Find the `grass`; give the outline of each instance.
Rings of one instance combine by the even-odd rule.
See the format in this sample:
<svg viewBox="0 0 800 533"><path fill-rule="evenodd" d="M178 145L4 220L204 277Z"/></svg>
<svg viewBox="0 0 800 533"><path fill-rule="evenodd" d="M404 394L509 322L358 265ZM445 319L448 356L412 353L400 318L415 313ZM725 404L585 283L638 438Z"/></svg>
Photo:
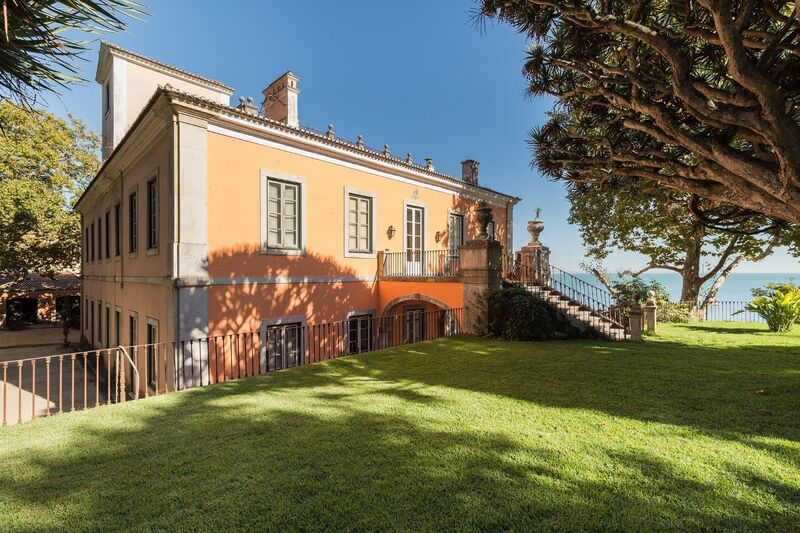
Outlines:
<svg viewBox="0 0 800 533"><path fill-rule="evenodd" d="M756 325L699 324L663 327L659 335L639 344L592 341L540 343L489 342L468 337L446 339L308 366L251 379L57 417L0 431L0 530L263 530L636 529L641 530L800 529L800 332L777 336Z"/></svg>

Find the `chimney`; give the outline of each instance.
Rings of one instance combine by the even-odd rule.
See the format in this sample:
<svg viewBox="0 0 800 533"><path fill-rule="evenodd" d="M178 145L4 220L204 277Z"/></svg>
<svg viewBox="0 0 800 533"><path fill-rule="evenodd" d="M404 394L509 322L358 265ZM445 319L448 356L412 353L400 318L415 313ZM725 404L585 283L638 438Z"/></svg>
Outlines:
<svg viewBox="0 0 800 533"><path fill-rule="evenodd" d="M461 162L462 166L462 180L469 184L478 185L478 171L479 161L468 159Z"/></svg>
<svg viewBox="0 0 800 533"><path fill-rule="evenodd" d="M281 122L293 127L299 127L298 102L299 89L296 87L299 80L291 71L287 72L274 81L263 91L264 99L262 106L264 115L267 118Z"/></svg>

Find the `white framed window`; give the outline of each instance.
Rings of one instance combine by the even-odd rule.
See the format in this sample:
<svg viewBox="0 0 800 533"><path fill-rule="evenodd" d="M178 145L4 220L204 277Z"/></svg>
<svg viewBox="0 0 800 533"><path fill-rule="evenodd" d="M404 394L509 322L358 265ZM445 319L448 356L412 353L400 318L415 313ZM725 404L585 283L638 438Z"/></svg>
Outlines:
<svg viewBox="0 0 800 533"><path fill-rule="evenodd" d="M465 231L464 214L457 212L450 212L448 219L448 248L450 256L458 256L459 251L459 247L465 244Z"/></svg>
<svg viewBox="0 0 800 533"><path fill-rule="evenodd" d="M132 255L136 254L138 249L138 204L137 191L135 188L128 194L128 234L129 254Z"/></svg>
<svg viewBox="0 0 800 533"><path fill-rule="evenodd" d="M105 347L108 348L111 346L110 330L111 328L111 311L110 304L107 303L105 309Z"/></svg>
<svg viewBox="0 0 800 533"><path fill-rule="evenodd" d="M345 188L344 201L344 257L357 257L372 258L376 257L375 236L376 220L376 202L374 193L360 190Z"/></svg>
<svg viewBox="0 0 800 533"><path fill-rule="evenodd" d="M138 341L138 313L134 311L130 311L128 318L128 338L129 346L136 346Z"/></svg>
<svg viewBox="0 0 800 533"><path fill-rule="evenodd" d="M306 193L304 179L279 173L262 170L261 203L261 213L262 253L271 253L291 255L304 253L305 247L305 234L306 228L305 221Z"/></svg>
<svg viewBox="0 0 800 533"><path fill-rule="evenodd" d="M153 250L158 248L158 181L156 176L147 182L147 246L148 250Z"/></svg>
<svg viewBox="0 0 800 533"><path fill-rule="evenodd" d="M117 346L122 346L122 308L118 306L115 306L115 342Z"/></svg>
<svg viewBox="0 0 800 533"><path fill-rule="evenodd" d="M103 329L102 328L102 301L98 300L97 303L97 320L96 343L97 347L102 347L102 339L103 341L102 333Z"/></svg>

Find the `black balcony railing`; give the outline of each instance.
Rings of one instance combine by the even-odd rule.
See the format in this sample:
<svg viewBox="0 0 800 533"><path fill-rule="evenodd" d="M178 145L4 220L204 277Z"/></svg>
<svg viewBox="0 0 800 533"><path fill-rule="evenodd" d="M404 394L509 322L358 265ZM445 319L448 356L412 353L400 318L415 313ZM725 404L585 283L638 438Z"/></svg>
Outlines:
<svg viewBox="0 0 800 533"><path fill-rule="evenodd" d="M386 277L434 277L451 278L460 276L460 263L458 250L433 250L429 251L383 252L382 275Z"/></svg>

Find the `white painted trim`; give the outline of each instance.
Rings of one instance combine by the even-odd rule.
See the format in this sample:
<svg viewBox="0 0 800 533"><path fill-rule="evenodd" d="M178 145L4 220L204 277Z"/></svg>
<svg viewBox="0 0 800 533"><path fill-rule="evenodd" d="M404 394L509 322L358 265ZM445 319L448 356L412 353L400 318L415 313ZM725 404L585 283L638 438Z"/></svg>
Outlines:
<svg viewBox="0 0 800 533"><path fill-rule="evenodd" d="M307 317L304 315L292 315L294 316L278 317L271 317L263 319L261 321L260 331L265 332L267 327L300 322L303 327L307 326Z"/></svg>
<svg viewBox="0 0 800 533"><path fill-rule="evenodd" d="M344 283L357 282L368 283L377 281L377 276L371 276L335 277L315 277L311 276L305 277L249 277L227 278L212 278L207 281L199 280L197 284L220 285L261 285L284 284L307 283ZM179 283L191 283L195 280L180 280Z"/></svg>
<svg viewBox="0 0 800 533"><path fill-rule="evenodd" d="M377 256L376 236L377 216L377 198L374 192L344 186L343 205L344 205L343 218L343 243L344 257L349 258L360 258L375 259ZM370 228L371 252L353 252L349 250L349 198L350 194L370 198L371 202Z"/></svg>
<svg viewBox="0 0 800 533"><path fill-rule="evenodd" d="M145 186L146 196L145 201L146 221L145 228L147 232L146 241L146 255L154 255L158 254L162 239L160 230L161 228L160 212L162 198L160 189L161 185L160 174L160 168L158 165L154 170L149 173L149 177L145 182ZM155 217L156 245L152 249L149 245L150 235L150 215L149 210L150 206L149 189L149 184L152 180L155 185L156 194L155 207ZM192 216L198 215L193 212ZM138 206L137 208L137 216L138 214Z"/></svg>
<svg viewBox="0 0 800 533"><path fill-rule="evenodd" d="M123 324L124 315L122 307L115 305L115 322L116 320L116 313L119 313L120 322L118 331L115 331L116 341L116 346L125 346L121 341L122 334L124 330L124 322ZM116 330L116 323L115 328Z"/></svg>
<svg viewBox="0 0 800 533"><path fill-rule="evenodd" d="M129 309L128 316L128 342L131 343L131 336L133 336L133 342L130 344L134 346L139 344L139 333L138 329L139 325L139 321L138 312ZM133 335L131 335L130 324L130 318L133 318L135 322L135 328L133 331Z"/></svg>
<svg viewBox="0 0 800 533"><path fill-rule="evenodd" d="M407 241L406 237L407 223L406 216L408 207L412 207L421 208L423 213L422 222L422 247L421 252L425 252L427 248L426 234L428 229L428 208L427 203L411 199L404 199L403 206L402 223L403 227L402 236L402 242L401 251L406 253L406 245ZM424 257L424 253L420 255Z"/></svg>
<svg viewBox="0 0 800 533"><path fill-rule="evenodd" d="M106 335L105 342L105 347L110 348L111 346L110 338L112 330L110 321L112 317L111 308L111 303L106 302L105 308L106 312L105 319L105 331Z"/></svg>
<svg viewBox="0 0 800 533"><path fill-rule="evenodd" d="M308 186L306 178L268 169L262 168L260 172L260 230L261 242L260 253L268 255L305 255L308 229L307 218L308 205L307 196L307 190ZM267 183L270 178L299 185L300 191L300 202L298 218L299 249L287 248L269 248L268 243L267 218Z"/></svg>
<svg viewBox="0 0 800 533"><path fill-rule="evenodd" d="M155 342L151 343L145 336L145 344L156 344L160 343L161 332L159 322L158 320L148 316L146 316L146 326L151 326L155 328ZM155 383L158 387L159 377L159 371L160 367L156 366L153 370L154 377L154 381L152 382L148 379L150 377L145 372L145 381L148 386L152 383ZM149 362L147 359L148 355L147 349L144 350L145 362L144 366L148 371L152 369L148 366ZM158 362L158 348L154 348L156 364ZM147 332L147 327L144 331Z"/></svg>
<svg viewBox="0 0 800 533"><path fill-rule="evenodd" d="M444 244L446 244L445 249L449 250L450 249L449 245L450 233L449 221L450 215L456 215L461 216L462 222L462 241L457 247L462 245L467 242L467 238L466 234L467 230L467 215L462 211L457 211L452 209L448 209L447 232L447 236L448 242Z"/></svg>
<svg viewBox="0 0 800 533"><path fill-rule="evenodd" d="M358 163L353 163L304 149L265 139L215 124L209 123L208 128L209 132L218 134L314 159L408 184L436 191L476 200L483 199L489 203L498 207L504 207L507 200L496 198L490 194L483 195L476 191L466 191L466 186L459 188L458 184L428 176L418 173L411 169L404 169L404 171L414 174L418 174L420 178L441 182L441 185L417 179L408 178L386 172L380 171ZM268 130L271 134L291 138L327 151L333 151L350 158L358 157L357 154L346 151L305 138L299 139L288 134L275 130ZM243 127L256 128L254 124L241 122ZM383 162L372 159L363 159L367 161L380 164ZM449 184L452 188L445 186Z"/></svg>
<svg viewBox="0 0 800 533"><path fill-rule="evenodd" d="M326 276L272 277L242 277L220 278L191 278L187 277L174 280L170 278L153 276L83 275L82 279L88 281L96 281L134 283L153 285L174 285L180 288L185 287L195 287L215 285L251 285L274 284L315 283L373 283L378 280L377 275L357 276Z"/></svg>
<svg viewBox="0 0 800 533"><path fill-rule="evenodd" d="M110 45L105 47L109 55L114 59L125 59L126 61L151 70L167 74L177 78L219 93L223 93L229 97L235 92L234 89L214 80L209 79L162 62L145 57L114 45ZM98 72L102 67L102 63L98 67ZM221 103L227 103L227 100Z"/></svg>

